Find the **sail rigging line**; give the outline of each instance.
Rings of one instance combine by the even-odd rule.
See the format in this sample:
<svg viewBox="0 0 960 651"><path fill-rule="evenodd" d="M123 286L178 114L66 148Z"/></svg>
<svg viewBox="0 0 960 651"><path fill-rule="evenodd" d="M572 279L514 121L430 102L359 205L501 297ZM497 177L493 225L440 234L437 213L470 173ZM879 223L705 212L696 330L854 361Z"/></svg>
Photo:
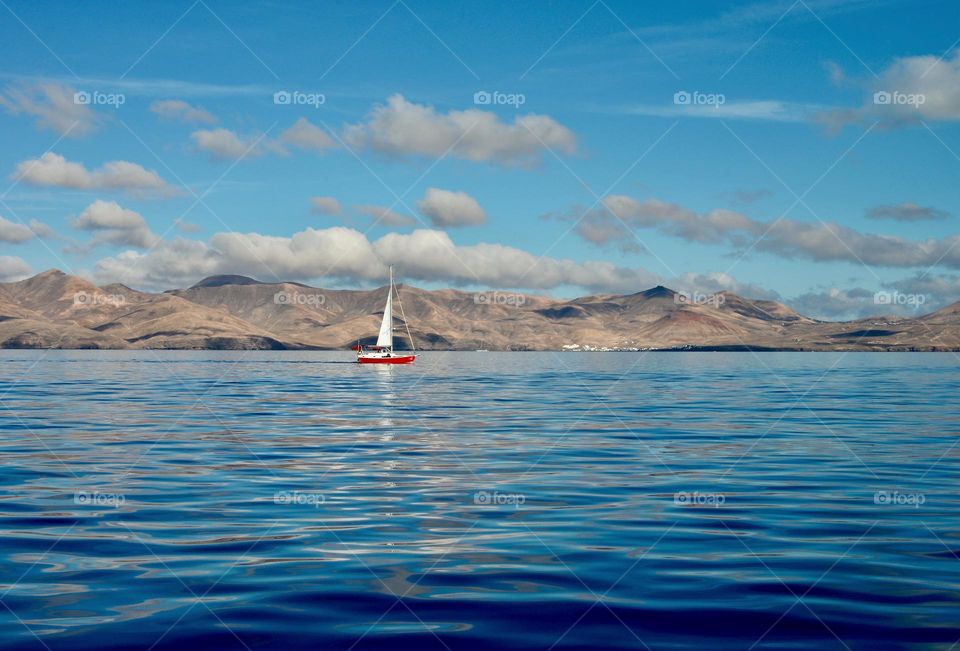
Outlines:
<svg viewBox="0 0 960 651"><path fill-rule="evenodd" d="M397 289L397 301L408 337L409 341L410 341L411 351L415 351L415 346L414 341L410 332L407 320L403 311L402 302L400 298L399 289Z"/></svg>

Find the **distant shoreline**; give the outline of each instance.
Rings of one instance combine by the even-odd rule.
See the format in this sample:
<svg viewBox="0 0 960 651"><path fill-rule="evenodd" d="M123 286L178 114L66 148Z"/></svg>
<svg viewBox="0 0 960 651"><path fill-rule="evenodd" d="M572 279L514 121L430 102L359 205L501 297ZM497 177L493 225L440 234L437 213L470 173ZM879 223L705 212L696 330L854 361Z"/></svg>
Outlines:
<svg viewBox="0 0 960 651"><path fill-rule="evenodd" d="M808 353L960 353L960 347L874 347L838 348L771 347L743 345L715 345L695 346L694 345L664 348L589 350L532 349L514 350L488 350L480 351L473 349L418 349L416 353L520 353L593 354L618 353L674 353L693 352L697 353L726 352L775 353L779 352ZM268 352L277 353L302 352L317 352L353 354L351 349L317 348L308 347L266 348L214 347L200 348L148 348L52 347L0 346L1 351L88 351L111 352L121 351L132 352Z"/></svg>

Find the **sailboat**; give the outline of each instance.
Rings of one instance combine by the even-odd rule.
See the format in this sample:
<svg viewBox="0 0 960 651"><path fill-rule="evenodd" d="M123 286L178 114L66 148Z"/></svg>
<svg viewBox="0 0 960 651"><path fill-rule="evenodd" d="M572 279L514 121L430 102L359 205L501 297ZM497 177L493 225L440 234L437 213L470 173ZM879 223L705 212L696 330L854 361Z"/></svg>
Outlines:
<svg viewBox="0 0 960 651"><path fill-rule="evenodd" d="M377 341L375 346L364 346L358 343L355 349L357 353L357 362L363 364L408 364L415 361L417 355L411 354L398 354L393 351L393 295L394 291L393 268L390 266L390 279L387 297ZM407 327L408 337L413 347L413 340ZM406 320L404 316L404 323L406 327ZM402 314L402 303L400 307Z"/></svg>

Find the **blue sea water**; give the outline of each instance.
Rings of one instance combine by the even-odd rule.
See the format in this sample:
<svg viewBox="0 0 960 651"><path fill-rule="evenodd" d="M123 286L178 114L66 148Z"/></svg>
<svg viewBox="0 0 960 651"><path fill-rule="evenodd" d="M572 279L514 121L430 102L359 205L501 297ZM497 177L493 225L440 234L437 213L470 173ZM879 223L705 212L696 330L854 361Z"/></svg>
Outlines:
<svg viewBox="0 0 960 651"><path fill-rule="evenodd" d="M410 367L357 366L348 352L0 351L0 648L7 649L718 649L952 649L960 638L960 504L957 493L960 455L960 360L952 354L676 353L425 353Z"/></svg>

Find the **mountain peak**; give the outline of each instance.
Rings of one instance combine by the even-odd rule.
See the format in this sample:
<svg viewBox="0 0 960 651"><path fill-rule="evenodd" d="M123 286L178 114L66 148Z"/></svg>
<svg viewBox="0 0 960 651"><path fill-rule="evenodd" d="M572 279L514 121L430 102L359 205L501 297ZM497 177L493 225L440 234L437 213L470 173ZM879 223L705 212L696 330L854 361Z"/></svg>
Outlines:
<svg viewBox="0 0 960 651"><path fill-rule="evenodd" d="M641 295L647 298L667 297L672 298L675 294L674 290L668 288L662 285L657 285L657 286L639 293Z"/></svg>
<svg viewBox="0 0 960 651"><path fill-rule="evenodd" d="M60 277L68 275L60 270L55 268L52 268L35 275L33 278L45 278Z"/></svg>
<svg viewBox="0 0 960 651"><path fill-rule="evenodd" d="M191 289L207 287L219 287L227 285L256 285L267 284L252 278L240 275L223 274L225 275L216 275L205 278L192 286Z"/></svg>

